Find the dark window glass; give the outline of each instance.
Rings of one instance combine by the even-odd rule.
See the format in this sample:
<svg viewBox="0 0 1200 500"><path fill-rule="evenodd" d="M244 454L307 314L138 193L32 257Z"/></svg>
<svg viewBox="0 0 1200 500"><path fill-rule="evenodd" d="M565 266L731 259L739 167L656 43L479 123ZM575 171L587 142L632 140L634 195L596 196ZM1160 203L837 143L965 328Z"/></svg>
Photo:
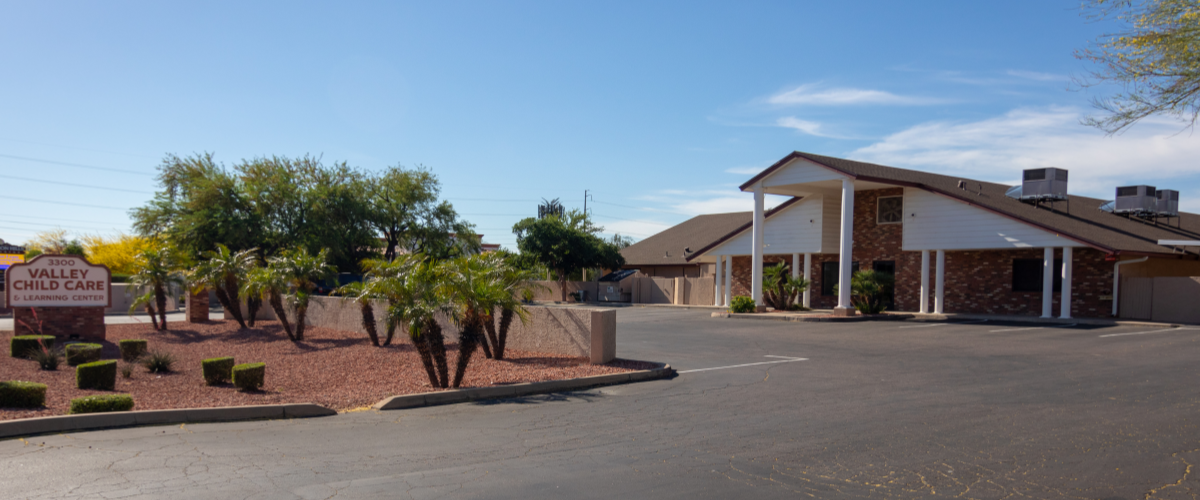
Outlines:
<svg viewBox="0 0 1200 500"><path fill-rule="evenodd" d="M872 265L873 270L879 273L887 273L895 277L896 266L895 261L874 261ZM887 310L895 310L894 293L894 279L893 284L884 290L884 305Z"/></svg>
<svg viewBox="0 0 1200 500"><path fill-rule="evenodd" d="M903 216L903 196L892 196L890 197L883 197L878 199L878 206L877 223L898 223L902 222Z"/></svg>
<svg viewBox="0 0 1200 500"><path fill-rule="evenodd" d="M1013 259L1013 292L1042 292L1043 264L1043 259ZM1063 261L1055 258L1053 281L1053 292L1060 292L1062 284L1062 269Z"/></svg>
<svg viewBox="0 0 1200 500"><path fill-rule="evenodd" d="M839 283L839 277L838 262L826 262L822 263L821 286L821 294L824 296L835 296L834 287ZM852 273L859 270L859 262L852 262Z"/></svg>

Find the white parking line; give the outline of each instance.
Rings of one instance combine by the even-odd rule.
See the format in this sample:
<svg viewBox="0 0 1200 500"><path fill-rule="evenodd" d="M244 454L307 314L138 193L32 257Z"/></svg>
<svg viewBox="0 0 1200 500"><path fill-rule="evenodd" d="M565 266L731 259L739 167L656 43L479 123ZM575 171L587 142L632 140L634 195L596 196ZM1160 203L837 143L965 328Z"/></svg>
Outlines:
<svg viewBox="0 0 1200 500"><path fill-rule="evenodd" d="M809 358L796 358L781 356L767 355L763 357L784 358L776 361L770 361L734 365L678 371L675 373L681 374L717 370L752 366L803 361L807 361Z"/></svg>
<svg viewBox="0 0 1200 500"><path fill-rule="evenodd" d="M1100 338L1125 336L1138 335L1184 331L1200 330L1200 328L1169 328L1163 329L1149 331L1135 332L1122 333L1099 335Z"/></svg>
<svg viewBox="0 0 1200 500"><path fill-rule="evenodd" d="M925 328L937 327L942 326L959 325L963 325L985 323L990 321L985 319L983 320L960 322L938 323L925 324L919 325L913 325L898 327L898 329Z"/></svg>
<svg viewBox="0 0 1200 500"><path fill-rule="evenodd" d="M1077 324L1070 324L1068 325L1055 326L1043 327L1033 327L1015 328L995 330L990 331L989 333L1009 332L1018 331L1023 331L1044 329L1067 328L1077 326Z"/></svg>

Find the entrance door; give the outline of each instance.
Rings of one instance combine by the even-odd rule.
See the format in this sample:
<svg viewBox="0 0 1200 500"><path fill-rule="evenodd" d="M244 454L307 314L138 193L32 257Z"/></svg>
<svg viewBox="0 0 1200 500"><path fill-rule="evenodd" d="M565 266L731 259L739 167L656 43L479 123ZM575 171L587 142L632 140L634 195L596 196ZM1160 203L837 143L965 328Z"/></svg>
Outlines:
<svg viewBox="0 0 1200 500"><path fill-rule="evenodd" d="M886 273L892 275L892 284L886 287L884 291L884 304L888 311L895 311L894 293L895 261L873 261L873 270L879 273Z"/></svg>

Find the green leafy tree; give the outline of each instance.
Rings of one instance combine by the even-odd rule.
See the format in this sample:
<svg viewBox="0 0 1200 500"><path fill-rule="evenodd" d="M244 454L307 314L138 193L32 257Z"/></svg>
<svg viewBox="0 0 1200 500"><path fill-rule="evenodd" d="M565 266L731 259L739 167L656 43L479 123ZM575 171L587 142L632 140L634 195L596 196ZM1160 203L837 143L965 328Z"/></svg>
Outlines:
<svg viewBox="0 0 1200 500"><path fill-rule="evenodd" d="M528 218L518 222L513 228L520 251L547 268L555 274L560 287L561 300L566 301L566 282L568 276L587 268L617 269L624 265L624 259L616 245L596 235L604 229L593 225L587 215L577 210L572 210L561 216L551 215L541 218Z"/></svg>
<svg viewBox="0 0 1200 500"><path fill-rule="evenodd" d="M282 255L271 259L269 263L286 276L290 282L290 287L294 292L294 303L296 311L296 322L293 341L304 341L305 320L313 291L319 282L335 274L335 269L328 263L329 253L326 249L314 256L302 248L297 250L286 252Z"/></svg>
<svg viewBox="0 0 1200 500"><path fill-rule="evenodd" d="M441 188L437 177L423 166L410 170L396 165L370 179L370 208L368 219L373 227L382 235L385 242L384 260L394 260L401 250L414 254L423 254L438 259L479 252L478 241L471 237L475 234L473 226L461 220L449 202L438 200Z"/></svg>
<svg viewBox="0 0 1200 500"><path fill-rule="evenodd" d="M266 300L269 305L275 313L289 339L295 340L295 336L289 322L282 298L288 293L291 282L290 278L280 266L270 262L267 266L255 268L248 275L243 285L242 293L249 297L256 297L260 300Z"/></svg>
<svg viewBox="0 0 1200 500"><path fill-rule="evenodd" d="M148 291L136 299L130 310L130 314L139 307L144 305L156 330L166 330L166 306L168 297L177 291L183 284L183 279L178 270L178 263L168 248L159 247L142 250L135 260L135 271L130 278L130 283L135 290L144 288ZM158 320L155 320L155 309L151 304L151 299L157 307Z"/></svg>
<svg viewBox="0 0 1200 500"><path fill-rule="evenodd" d="M1114 18L1125 27L1122 31L1105 35L1093 42L1090 48L1078 51L1075 57L1094 63L1098 68L1091 72L1091 78L1078 82L1085 87L1103 84L1119 84L1124 90L1112 96L1094 99L1093 105L1105 112L1105 116L1086 118L1085 123L1113 134L1125 129L1142 119L1154 115L1173 116L1194 125L1200 113L1200 3L1195 0L1085 0L1086 14L1099 19Z"/></svg>

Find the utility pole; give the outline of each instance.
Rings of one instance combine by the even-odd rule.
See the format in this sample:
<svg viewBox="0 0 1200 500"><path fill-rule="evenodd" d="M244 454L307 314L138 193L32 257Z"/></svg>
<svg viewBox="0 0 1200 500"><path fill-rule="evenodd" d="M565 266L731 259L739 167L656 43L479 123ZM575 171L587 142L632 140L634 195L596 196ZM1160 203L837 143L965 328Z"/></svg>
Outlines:
<svg viewBox="0 0 1200 500"><path fill-rule="evenodd" d="M588 212L587 209L587 203L589 198L591 197L588 190L585 189L584 206L584 215L586 216Z"/></svg>

